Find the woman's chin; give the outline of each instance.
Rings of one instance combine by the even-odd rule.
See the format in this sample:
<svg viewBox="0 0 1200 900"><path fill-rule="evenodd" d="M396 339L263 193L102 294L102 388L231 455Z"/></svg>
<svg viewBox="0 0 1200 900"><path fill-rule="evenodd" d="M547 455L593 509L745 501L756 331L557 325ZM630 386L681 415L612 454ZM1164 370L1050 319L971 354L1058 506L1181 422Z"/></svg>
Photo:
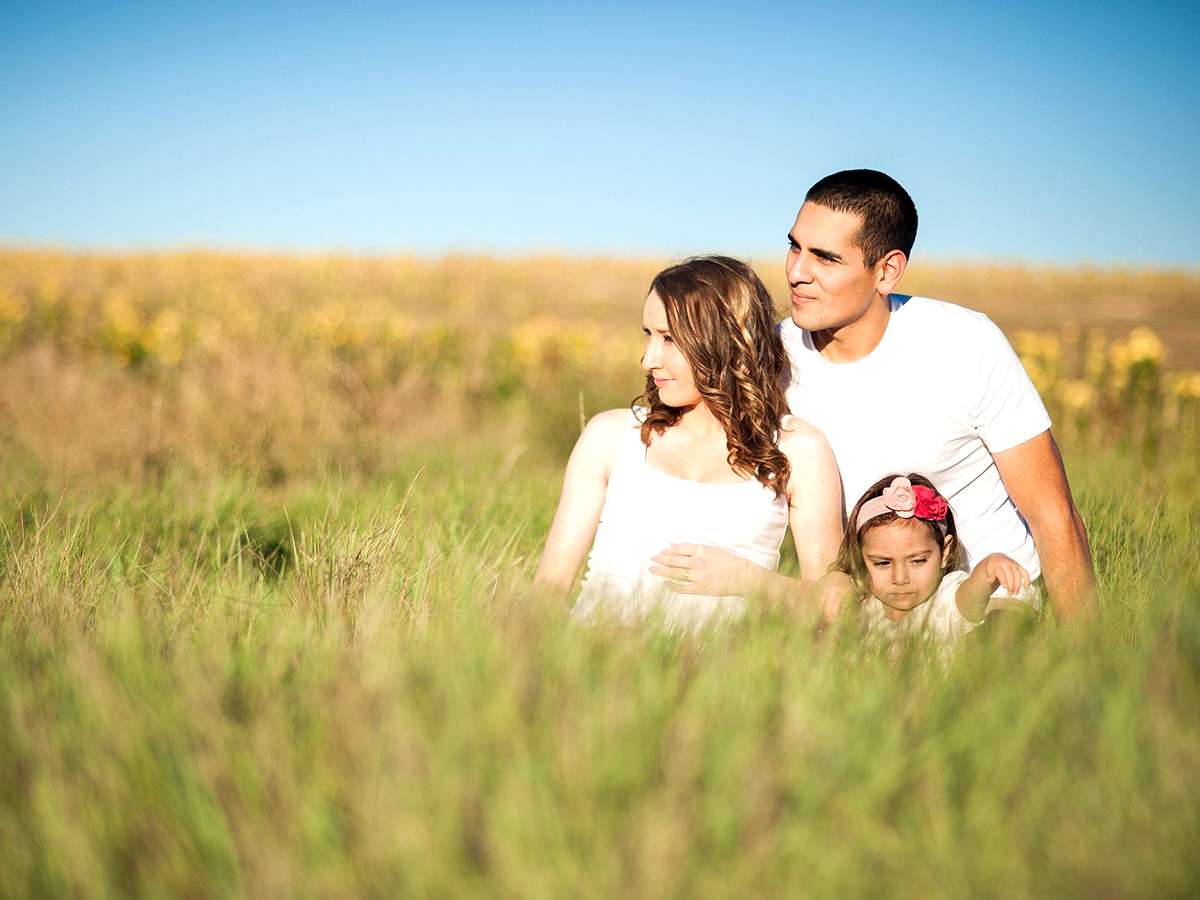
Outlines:
<svg viewBox="0 0 1200 900"><path fill-rule="evenodd" d="M688 398L664 397L660 391L659 400L666 407L683 412L687 412L697 406L700 401L694 397Z"/></svg>

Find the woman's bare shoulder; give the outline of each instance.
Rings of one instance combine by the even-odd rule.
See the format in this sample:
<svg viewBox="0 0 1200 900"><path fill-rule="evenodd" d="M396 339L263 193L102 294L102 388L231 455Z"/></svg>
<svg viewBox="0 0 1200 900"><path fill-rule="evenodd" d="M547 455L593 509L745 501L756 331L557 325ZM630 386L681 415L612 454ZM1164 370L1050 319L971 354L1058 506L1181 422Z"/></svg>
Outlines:
<svg viewBox="0 0 1200 900"><path fill-rule="evenodd" d="M612 409L597 413L588 420L577 442L577 448L583 448L585 452L611 456L619 440L634 424L629 408L623 409Z"/></svg>
<svg viewBox="0 0 1200 900"><path fill-rule="evenodd" d="M632 427L633 421L630 408L617 408L603 411L595 414L588 421L584 430L596 432L607 435L617 436Z"/></svg>
<svg viewBox="0 0 1200 900"><path fill-rule="evenodd" d="M795 416L788 416L780 426L778 445L788 456L801 455L832 455L832 451L825 435L821 430L807 421Z"/></svg>

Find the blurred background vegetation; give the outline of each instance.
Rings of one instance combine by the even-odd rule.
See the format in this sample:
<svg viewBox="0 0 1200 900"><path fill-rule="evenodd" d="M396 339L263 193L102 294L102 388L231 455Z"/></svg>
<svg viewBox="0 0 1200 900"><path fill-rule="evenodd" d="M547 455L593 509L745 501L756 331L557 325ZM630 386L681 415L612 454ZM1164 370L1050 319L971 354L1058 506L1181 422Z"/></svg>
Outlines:
<svg viewBox="0 0 1200 900"><path fill-rule="evenodd" d="M282 257L202 253L108 256L7 249L0 251L0 800L0 896L440 896L1019 895L1187 896L1200 890L1200 403L1200 275L1190 272L914 265L900 288L983 309L1007 331L1049 407L1096 556L1105 616L1100 626L1070 635L1047 620L1016 641L1000 636L970 645L947 667L916 646L895 666L839 628L823 636L773 613L705 637L587 632L523 598L557 499L563 464L585 417L640 393L641 301L662 260ZM780 259L758 267L777 297L784 296Z"/></svg>
<svg viewBox="0 0 1200 900"><path fill-rule="evenodd" d="M158 477L170 466L213 473L231 466L278 482L337 471L373 473L394 465L397 454L428 440L457 438L507 421L509 434L562 456L572 446L582 416L627 403L640 392L640 304L651 278L667 261L563 259L273 257L206 254L94 256L0 249L0 435L8 452L50 472L73 477ZM1181 271L1038 270L1021 267L913 266L901 288L980 308L1007 330L1050 408L1061 441L1078 446L1132 441L1148 452L1194 428L1200 389L1200 275ZM777 260L759 270L778 297L787 295Z"/></svg>

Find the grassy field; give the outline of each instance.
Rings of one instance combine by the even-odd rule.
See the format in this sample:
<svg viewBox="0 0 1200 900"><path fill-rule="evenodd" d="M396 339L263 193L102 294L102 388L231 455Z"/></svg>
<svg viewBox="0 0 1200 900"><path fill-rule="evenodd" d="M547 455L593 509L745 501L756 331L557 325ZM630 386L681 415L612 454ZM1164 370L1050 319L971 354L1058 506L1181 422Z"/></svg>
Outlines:
<svg viewBox="0 0 1200 900"><path fill-rule="evenodd" d="M1096 558L1105 612L1100 627L1070 636L1046 620L1025 635L978 640L944 666L915 646L894 665L843 627L823 634L773 613L704 637L586 631L524 597L582 415L627 402L639 391L637 310L657 262L298 259L229 256L93 257L12 251L0 258L0 896L658 897L791 896L1196 896L1200 884L1200 384L1185 338L1196 329L1200 279L1192 274L919 269L903 287L975 304L1011 274L1012 294L997 313L1049 403ZM1091 315L1125 296L1147 311L1135 321Z"/></svg>

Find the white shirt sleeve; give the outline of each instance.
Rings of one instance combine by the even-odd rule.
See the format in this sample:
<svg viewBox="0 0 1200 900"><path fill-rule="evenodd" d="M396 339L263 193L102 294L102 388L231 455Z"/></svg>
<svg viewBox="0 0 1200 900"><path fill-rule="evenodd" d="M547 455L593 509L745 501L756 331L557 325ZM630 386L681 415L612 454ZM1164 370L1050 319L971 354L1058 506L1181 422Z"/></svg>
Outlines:
<svg viewBox="0 0 1200 900"><path fill-rule="evenodd" d="M1037 391L1003 332L985 316L980 315L979 327L975 329L976 347L965 348L979 360L973 397L968 411L971 423L992 453L1010 449L1048 430L1051 425L1051 420Z"/></svg>
<svg viewBox="0 0 1200 900"><path fill-rule="evenodd" d="M944 641L952 641L972 631L979 623L971 622L962 615L958 608L956 601L957 590L968 577L968 573L964 571L953 571L945 575L934 595L927 602L928 606L923 623L923 627Z"/></svg>

